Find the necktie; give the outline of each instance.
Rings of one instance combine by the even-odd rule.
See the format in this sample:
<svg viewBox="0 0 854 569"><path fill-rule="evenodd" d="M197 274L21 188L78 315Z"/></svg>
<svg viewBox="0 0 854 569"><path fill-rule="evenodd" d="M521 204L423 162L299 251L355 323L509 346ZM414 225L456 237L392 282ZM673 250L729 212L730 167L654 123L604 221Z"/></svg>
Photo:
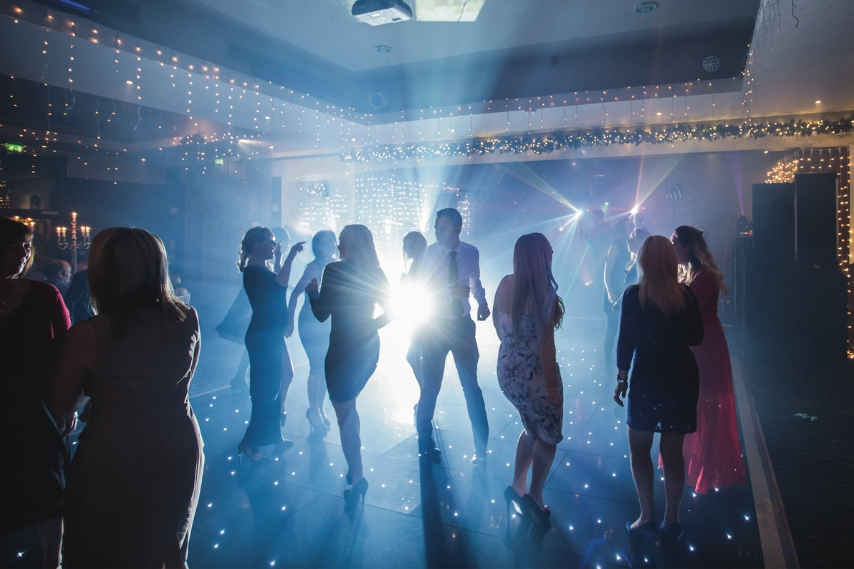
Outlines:
<svg viewBox="0 0 854 569"><path fill-rule="evenodd" d="M456 317L462 316L463 312L463 308L462 299L455 297L456 291L459 286L459 270L456 251L450 251L449 254L450 260L449 264L448 277L449 285L451 289L452 299L451 306L452 314Z"/></svg>

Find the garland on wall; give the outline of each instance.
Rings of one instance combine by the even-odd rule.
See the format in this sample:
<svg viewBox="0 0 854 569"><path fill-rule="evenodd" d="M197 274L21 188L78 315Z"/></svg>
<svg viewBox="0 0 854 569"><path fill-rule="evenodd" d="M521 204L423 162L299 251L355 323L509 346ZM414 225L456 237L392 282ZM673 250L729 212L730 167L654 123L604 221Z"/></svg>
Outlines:
<svg viewBox="0 0 854 569"><path fill-rule="evenodd" d="M841 136L854 133L854 117L831 121L821 120L812 121L794 120L785 122L728 124L678 124L659 129L612 129L576 132L555 132L539 135L511 136L473 139L458 141L393 145L379 145L351 150L340 155L341 161L366 163L393 160L401 161L414 158L426 160L459 156L480 156L488 154L519 154L531 152L537 155L548 154L556 151L617 144L639 145L643 143L656 144L696 141L711 141L730 138L762 138L767 136L786 137L820 135L834 135Z"/></svg>

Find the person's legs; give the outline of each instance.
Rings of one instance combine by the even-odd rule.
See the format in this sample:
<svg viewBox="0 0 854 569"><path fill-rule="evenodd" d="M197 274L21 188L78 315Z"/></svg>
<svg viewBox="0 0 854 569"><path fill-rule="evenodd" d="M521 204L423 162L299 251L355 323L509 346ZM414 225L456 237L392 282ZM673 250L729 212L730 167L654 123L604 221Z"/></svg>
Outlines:
<svg viewBox="0 0 854 569"><path fill-rule="evenodd" d="M247 387L246 378L246 373L249 367L249 358L248 351L244 348L237 369L234 376L231 381L231 385L233 389L243 389Z"/></svg>
<svg viewBox="0 0 854 569"><path fill-rule="evenodd" d="M664 471L666 504L665 513L663 524L668 525L679 522L679 511L683 495L685 480L685 464L682 450L685 434L668 432L661 434L660 449Z"/></svg>
<svg viewBox="0 0 854 569"><path fill-rule="evenodd" d="M459 375L465 398L468 412L472 425L474 438L475 452L478 458L486 458L489 429L482 391L477 381L477 365L479 357L479 353L474 333L474 322L464 318L459 323L459 328L455 330L450 348Z"/></svg>
<svg viewBox="0 0 854 569"><path fill-rule="evenodd" d="M363 469L361 456L360 421L356 408L355 399L344 402L332 401L338 422L343 453L347 461L353 485L363 478Z"/></svg>
<svg viewBox="0 0 854 569"><path fill-rule="evenodd" d="M442 336L444 332L440 330L436 330L433 337L425 341L422 347L422 378L420 394L416 416L416 426L419 438L419 450L432 449L434 445L432 439L432 421L438 395L441 387L446 359L449 349Z"/></svg>
<svg viewBox="0 0 854 569"><path fill-rule="evenodd" d="M537 436L533 449L533 462L532 479L530 489L528 493L535 502L542 509L546 508L542 499L542 491L545 484L556 453L556 445L548 443Z"/></svg>
<svg viewBox="0 0 854 569"><path fill-rule="evenodd" d="M631 469L641 509L640 517L631 526L633 530L645 523L654 519L654 494L653 483L654 475L653 466L650 454L654 436L653 432L638 431L628 426L628 436L630 451L630 459Z"/></svg>
<svg viewBox="0 0 854 569"><path fill-rule="evenodd" d="M321 392L318 385L323 384L325 389L325 382L320 375L310 373L307 379L308 410L310 422L315 425L321 425L322 421L321 408L322 404L320 400Z"/></svg>
<svg viewBox="0 0 854 569"><path fill-rule="evenodd" d="M512 487L518 495L523 496L526 492L526 485L527 473L532 464L533 458L534 446L537 440L536 435L529 435L527 430L523 430L520 435L517 443Z"/></svg>
<svg viewBox="0 0 854 569"><path fill-rule="evenodd" d="M63 517L54 517L37 524L37 528L41 541L43 552L43 567L47 569L55 569L59 568L62 560L61 549L63 529Z"/></svg>

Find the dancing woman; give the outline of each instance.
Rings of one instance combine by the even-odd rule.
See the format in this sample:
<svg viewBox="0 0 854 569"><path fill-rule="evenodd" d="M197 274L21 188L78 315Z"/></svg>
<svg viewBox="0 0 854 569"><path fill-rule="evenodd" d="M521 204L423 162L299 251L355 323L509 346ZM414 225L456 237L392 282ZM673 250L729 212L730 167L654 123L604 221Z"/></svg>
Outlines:
<svg viewBox="0 0 854 569"><path fill-rule="evenodd" d="M200 329L196 311L176 298L168 278L165 247L158 237L140 228L110 228L99 233L92 242L88 268L92 302L98 314L71 327L50 391L49 406L57 417L76 410L86 395L91 397L91 417L83 431L69 471L65 505L65 567L186 567L188 547L201 484L204 461L202 437L187 394L200 354Z"/></svg>
<svg viewBox="0 0 854 569"><path fill-rule="evenodd" d="M281 248L276 243L272 232L266 227L255 227L247 231L242 241L238 264L238 268L243 274L244 287L252 307L252 316L245 338L245 342L250 362L250 396L252 403L252 410L245 436L238 446L238 452L246 454L252 460L261 459L260 446L275 445L283 449L292 446L292 442L282 439L280 422L284 422L285 400L288 388L293 377L293 369L284 339L284 335L288 320L286 293L293 259L303 249L303 242L295 244L290 250L278 274L269 270L266 263L281 253Z"/></svg>
<svg viewBox="0 0 854 569"><path fill-rule="evenodd" d="M500 387L519 413L524 428L517 443L513 482L505 491L508 508L512 504L520 515L530 515L537 523L546 523L551 512L543 502L542 491L556 452L556 446L562 439L563 399L562 381L556 359L554 332L561 325L564 309L551 269L553 250L546 237L538 232L521 236L516 242L513 258L513 274L504 277L495 294L493 322L501 343L498 356L497 374ZM533 465L531 484L526 493L526 477Z"/></svg>
<svg viewBox="0 0 854 569"><path fill-rule="evenodd" d="M331 424L323 408L326 391L324 363L329 345L330 324L318 322L312 313L307 295L299 315L299 337L308 358L310 367L307 383L307 390L309 407L306 412L312 432L324 434ZM288 325L285 331L285 337L291 337L294 330L294 319L300 297L311 280L320 278L326 266L337 258L337 240L333 231L321 230L313 236L311 244L314 259L306 265L303 275L296 285L290 297L288 312Z"/></svg>
<svg viewBox="0 0 854 569"><path fill-rule="evenodd" d="M645 538L653 538L658 529L654 520L653 487L654 473L650 453L655 432L661 433L660 450L664 468L666 507L661 529L663 537L672 542L680 537L679 513L685 477L682 445L685 434L696 431L699 376L696 363L689 346L701 344L703 337L703 325L699 307L691 289L677 281L677 260L673 247L664 236L650 236L644 242L639 253L639 264L643 274L639 284L631 287L624 293L617 351L617 384L613 397L620 406L628 388L628 369L633 365L631 384L628 394L628 434L631 468L641 508L640 517L633 523L626 523L633 549Z"/></svg>
<svg viewBox="0 0 854 569"><path fill-rule="evenodd" d="M75 408L52 419L46 411L43 402L70 324L68 312L57 289L46 283L24 277L33 262L32 229L23 223L0 216L0 378L0 400L5 403L0 426L5 435L3 443L4 463L0 471L0 539L35 523L42 543L44 567L58 567L61 562L62 521L65 469L69 456L64 436L76 428Z"/></svg>
<svg viewBox="0 0 854 569"><path fill-rule="evenodd" d="M336 413L343 451L349 467L347 482L352 486L343 494L347 505L353 505L359 498L363 500L368 487L368 481L364 478L361 455L360 422L355 400L375 370L378 362L380 344L377 330L389 322L385 315L374 320L373 315L376 304L385 304L388 292L388 281L380 267L371 231L363 225L347 225L340 233L338 246L341 261L328 264L322 276L322 286L318 289L317 279L312 279L306 288L314 316L321 322L332 316L329 348L325 362L326 381L330 400Z"/></svg>
<svg viewBox="0 0 854 569"><path fill-rule="evenodd" d="M738 434L731 365L727 342L717 314L718 292L729 293L723 282L723 276L706 244L702 231L689 225L676 228L671 238L680 267L680 280L690 286L698 301L702 315L704 328L704 342L692 348L700 373L700 387L696 433L686 436L683 448L687 471L686 481L697 493L706 494L713 488L723 488L745 483L745 471Z"/></svg>
<svg viewBox="0 0 854 569"><path fill-rule="evenodd" d="M427 246L426 238L419 231L413 231L406 234L403 239L403 250L404 262L408 265L407 270L401 277L401 284L405 283L415 285L418 281L421 265ZM420 387L422 383L423 370L422 359L421 333L419 329L414 329L412 335L406 358ZM415 409L417 414L417 403Z"/></svg>

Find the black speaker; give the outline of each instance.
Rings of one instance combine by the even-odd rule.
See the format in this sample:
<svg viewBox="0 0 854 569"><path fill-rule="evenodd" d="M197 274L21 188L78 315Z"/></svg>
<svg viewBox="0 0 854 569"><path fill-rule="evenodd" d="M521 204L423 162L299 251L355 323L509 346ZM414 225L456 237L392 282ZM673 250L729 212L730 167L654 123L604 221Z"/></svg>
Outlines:
<svg viewBox="0 0 854 569"><path fill-rule="evenodd" d="M781 183L777 184L752 184L752 199L754 247L765 250L770 254L787 259L794 259L795 237L795 185L790 183Z"/></svg>
<svg viewBox="0 0 854 569"><path fill-rule="evenodd" d="M795 260L800 269L809 272L817 270L837 270L837 219L836 204L838 189L838 175L834 173L821 173L817 174L795 174L795 219L796 235Z"/></svg>

